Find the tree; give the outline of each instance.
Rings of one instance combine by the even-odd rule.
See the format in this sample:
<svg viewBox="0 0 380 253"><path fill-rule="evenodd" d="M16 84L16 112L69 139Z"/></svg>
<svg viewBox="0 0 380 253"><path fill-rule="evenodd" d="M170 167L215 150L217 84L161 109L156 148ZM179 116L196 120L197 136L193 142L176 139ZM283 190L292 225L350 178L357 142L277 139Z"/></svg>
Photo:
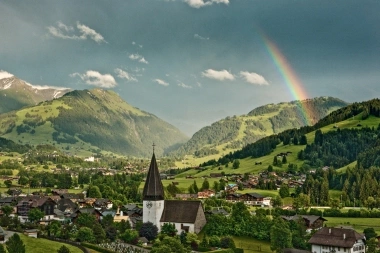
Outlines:
<svg viewBox="0 0 380 253"><path fill-rule="evenodd" d="M286 155L283 155L282 158L282 164L286 164L287 162L287 160Z"/></svg>
<svg viewBox="0 0 380 253"><path fill-rule="evenodd" d="M106 237L106 234L104 230L100 224L101 223L95 223L93 227L93 231L95 239L95 242L99 244L100 243L104 241Z"/></svg>
<svg viewBox="0 0 380 253"><path fill-rule="evenodd" d="M91 198L102 198L102 195L100 191L98 186L90 185L88 189L88 197Z"/></svg>
<svg viewBox="0 0 380 253"><path fill-rule="evenodd" d="M5 180L4 183L8 189L9 188L12 186L12 181L10 180Z"/></svg>
<svg viewBox="0 0 380 253"><path fill-rule="evenodd" d="M124 233L120 235L120 238L124 241L128 243L135 244L138 242L139 235L137 231L131 229L127 229Z"/></svg>
<svg viewBox="0 0 380 253"><path fill-rule="evenodd" d="M33 223L36 222L37 222L43 218L45 214L40 209L36 208L32 208L28 213L28 217L29 221Z"/></svg>
<svg viewBox="0 0 380 253"><path fill-rule="evenodd" d="M277 156L274 156L273 162L273 166L277 166L278 164L278 160Z"/></svg>
<svg viewBox="0 0 380 253"><path fill-rule="evenodd" d="M287 185L283 183L280 187L279 194L281 197L282 198L288 197L290 196L289 189L288 185Z"/></svg>
<svg viewBox="0 0 380 253"><path fill-rule="evenodd" d="M376 237L377 235L374 229L375 228L370 227L369 228L365 228L363 232L366 238L366 240L370 240L372 238Z"/></svg>
<svg viewBox="0 0 380 253"><path fill-rule="evenodd" d="M234 242L232 238L227 236L228 237L225 237L221 238L220 242L220 246L223 248L228 248L235 249L236 247Z"/></svg>
<svg viewBox="0 0 380 253"><path fill-rule="evenodd" d="M164 223L162 227L161 226L161 231L160 233L165 235L170 236L172 237L176 235L178 231L177 230L175 227L175 224L171 223Z"/></svg>
<svg viewBox="0 0 380 253"><path fill-rule="evenodd" d="M240 165L240 161L237 159L236 158L233 162L233 169L238 169Z"/></svg>
<svg viewBox="0 0 380 253"><path fill-rule="evenodd" d="M186 234L186 244L190 246L193 250L198 250L198 248L200 241L199 242L197 234L193 233L190 233L190 232Z"/></svg>
<svg viewBox="0 0 380 253"><path fill-rule="evenodd" d="M176 253L186 253L190 252L189 250L185 248L183 244L181 244L180 240L174 237L167 237L169 236L165 237L160 241L155 242L152 247L151 253L169 253L167 252Z"/></svg>
<svg viewBox="0 0 380 253"><path fill-rule="evenodd" d="M3 244L0 244L0 253L6 253L5 249Z"/></svg>
<svg viewBox="0 0 380 253"><path fill-rule="evenodd" d="M87 213L81 213L76 220L76 224L77 224L81 227L85 227L92 228L97 221L95 215L94 215Z"/></svg>
<svg viewBox="0 0 380 253"><path fill-rule="evenodd" d="M210 188L210 185L207 179L208 178L205 178L202 184L201 190L205 190Z"/></svg>
<svg viewBox="0 0 380 253"><path fill-rule="evenodd" d="M377 249L377 242L375 238L370 238L372 239L367 240L367 248L366 252L369 253L375 253L377 252L376 247Z"/></svg>
<svg viewBox="0 0 380 253"><path fill-rule="evenodd" d="M307 144L307 140L306 135L302 135L299 142L300 145L306 145Z"/></svg>
<svg viewBox="0 0 380 253"><path fill-rule="evenodd" d="M8 240L5 244L6 244L6 246L8 253L25 253L25 246L23 242L18 234L19 233L14 233Z"/></svg>
<svg viewBox="0 0 380 253"><path fill-rule="evenodd" d="M81 227L78 231L77 235L77 239L82 242L87 242L91 243L96 241L95 240L94 234L91 228L85 227Z"/></svg>
<svg viewBox="0 0 380 253"><path fill-rule="evenodd" d="M156 238L158 233L158 229L156 225L155 225L151 222L146 222L145 224L144 222L139 230L139 235L146 238L150 241L155 239Z"/></svg>
<svg viewBox="0 0 380 253"><path fill-rule="evenodd" d="M63 245L58 249L57 253L70 253L71 252L68 247L67 247L64 245Z"/></svg>
<svg viewBox="0 0 380 253"><path fill-rule="evenodd" d="M292 235L291 230L290 230L288 225L282 218L278 217L274 221L273 225L270 230L270 235L271 245L270 247L272 251L276 251L278 253L282 253L284 248L288 248L292 247Z"/></svg>
<svg viewBox="0 0 380 253"><path fill-rule="evenodd" d="M273 207L281 207L283 204L281 197L277 195L274 199L273 197L271 203Z"/></svg>
<svg viewBox="0 0 380 253"><path fill-rule="evenodd" d="M9 216L13 211L13 207L8 205L5 205L1 207L1 210L6 217L10 217Z"/></svg>

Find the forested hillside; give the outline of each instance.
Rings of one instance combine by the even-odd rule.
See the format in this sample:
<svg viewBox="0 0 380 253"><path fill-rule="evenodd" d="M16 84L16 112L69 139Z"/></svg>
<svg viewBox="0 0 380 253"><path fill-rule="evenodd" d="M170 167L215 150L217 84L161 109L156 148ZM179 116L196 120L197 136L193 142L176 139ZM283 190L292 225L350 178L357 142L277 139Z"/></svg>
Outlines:
<svg viewBox="0 0 380 253"><path fill-rule="evenodd" d="M201 157L224 152L229 152L238 149L255 142L267 136L281 132L285 130L305 126L308 121L314 124L333 111L349 104L336 98L328 97L318 97L320 98L309 99L301 101L294 101L287 103L271 104L259 107L251 111L246 115L228 117L203 128L194 134L191 139L177 150L171 154L176 156L193 155L196 157ZM305 119L305 111L311 113L311 119Z"/></svg>
<svg viewBox="0 0 380 253"><path fill-rule="evenodd" d="M375 155L379 153L380 140L380 127L370 128L360 124L355 125L350 128L341 130L338 125L333 125L355 116L360 117L361 120L367 120L371 117L380 118L380 99L375 99L366 102L356 103L340 109L330 114L313 126L306 126L299 129L290 129L278 134L266 137L254 143L248 145L242 149L228 154L222 157L217 161L210 161L203 165L208 165L217 163L224 164L231 162L236 159L241 159L249 157L255 158L265 156L271 154L279 144L288 145L306 145L304 149L299 152L298 159L303 161L310 168L319 168L323 166L330 166L335 168L339 168L349 164L354 161L358 160L360 167L368 168L380 162ZM315 135L313 139L313 143L308 143L305 135L315 131ZM332 124L333 128L325 133L321 131L321 128Z"/></svg>
<svg viewBox="0 0 380 253"><path fill-rule="evenodd" d="M78 154L84 150L92 152L108 151L124 155L145 156L151 154L153 142L157 145L156 152L161 155L165 149L186 140L186 136L174 127L153 115L142 111L129 105L113 92L99 89L74 91L58 99L41 103L37 106L25 108L19 111L0 115L0 135L15 142L34 145L44 143L56 145L72 154Z"/></svg>

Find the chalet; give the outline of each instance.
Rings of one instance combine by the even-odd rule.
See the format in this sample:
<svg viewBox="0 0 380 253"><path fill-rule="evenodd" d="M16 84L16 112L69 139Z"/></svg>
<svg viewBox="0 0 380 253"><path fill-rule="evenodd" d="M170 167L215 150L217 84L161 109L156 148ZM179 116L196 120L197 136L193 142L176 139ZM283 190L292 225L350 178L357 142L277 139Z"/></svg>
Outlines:
<svg viewBox="0 0 380 253"><path fill-rule="evenodd" d="M327 220L320 216L312 215L296 215L292 216L281 216L281 218L287 221L298 221L301 219L304 221L305 225L308 230L317 229L319 229L323 227L323 222Z"/></svg>
<svg viewBox="0 0 380 253"><path fill-rule="evenodd" d="M99 198L101 199L97 199L93 204L94 208L99 210L104 209L111 209L113 205L112 201L108 199L104 198Z"/></svg>
<svg viewBox="0 0 380 253"><path fill-rule="evenodd" d="M263 202L264 196L261 195L257 193L247 193L242 195L241 194L240 200L244 202L244 203L248 205L252 205L259 206L264 205Z"/></svg>
<svg viewBox="0 0 380 253"><path fill-rule="evenodd" d="M241 198L241 194L237 193L229 193L231 194L227 194L226 197L226 201L231 202L238 202L242 199L239 198Z"/></svg>
<svg viewBox="0 0 380 253"><path fill-rule="evenodd" d="M338 253L365 253L365 237L354 230L350 229L324 227L319 230L312 236L308 242L312 246L311 249L312 253L329 253L333 252Z"/></svg>
<svg viewBox="0 0 380 253"><path fill-rule="evenodd" d="M100 219L102 215L99 211L94 208L83 208L76 210L71 216L73 222L77 219L80 214L85 214L83 213L91 214L95 216L97 221L100 221Z"/></svg>
<svg viewBox="0 0 380 253"><path fill-rule="evenodd" d="M216 208L214 208L208 211L205 212L212 215L218 215L229 216L229 214L224 208L218 207Z"/></svg>
<svg viewBox="0 0 380 253"><path fill-rule="evenodd" d="M69 199L61 199L57 201L57 205L56 208L62 212L65 213L70 213L70 214L74 212L78 209L76 204L72 201Z"/></svg>
<svg viewBox="0 0 380 253"><path fill-rule="evenodd" d="M196 199L198 198L198 194L176 194L175 197L177 199L185 200L192 199Z"/></svg>
<svg viewBox="0 0 380 253"><path fill-rule="evenodd" d="M213 178L217 178L222 177L224 176L220 173L210 173L210 177Z"/></svg>
<svg viewBox="0 0 380 253"><path fill-rule="evenodd" d="M204 199L215 196L215 192L212 190L206 189L201 192L198 192L197 197L199 199Z"/></svg>
<svg viewBox="0 0 380 253"><path fill-rule="evenodd" d="M53 195L58 196L62 196L60 195L64 194L68 193L68 189L54 189L51 191Z"/></svg>
<svg viewBox="0 0 380 253"><path fill-rule="evenodd" d="M20 218L21 221L24 221L28 219L27 217L30 210L34 208L38 208L40 211L44 212L45 216L42 220L44 221L48 221L54 218L54 208L56 204L51 198L47 197L34 196L30 196L24 198L19 201L16 207L17 207L17 214Z"/></svg>
<svg viewBox="0 0 380 253"><path fill-rule="evenodd" d="M64 199L69 199L75 203L77 203L79 200L84 199L84 194L80 193L79 194L71 193L65 193L61 195L61 198Z"/></svg>

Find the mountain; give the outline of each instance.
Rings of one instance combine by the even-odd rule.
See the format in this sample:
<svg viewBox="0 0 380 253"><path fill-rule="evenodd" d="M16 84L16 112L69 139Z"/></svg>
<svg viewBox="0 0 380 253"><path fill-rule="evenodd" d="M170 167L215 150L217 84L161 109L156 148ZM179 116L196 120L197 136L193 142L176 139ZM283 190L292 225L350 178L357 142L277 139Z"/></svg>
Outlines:
<svg viewBox="0 0 380 253"><path fill-rule="evenodd" d="M248 173L257 174L266 170L270 167L276 171L307 171L312 169L330 168L344 173L348 167L369 170L374 167L379 172L380 164L380 98L367 101L348 105L331 113L312 126L305 126L298 129L289 129L277 134L270 135L240 149L215 159L211 159L201 164L204 170L190 169L176 177L184 177L191 175L200 178L211 173L241 174ZM341 181L337 178L333 178L331 182L343 184L346 178ZM239 160L239 165L237 169L230 165Z"/></svg>
<svg viewBox="0 0 380 253"><path fill-rule="evenodd" d="M298 128L306 125L305 112L313 114L307 116L311 118L309 123L314 124L333 111L348 105L348 103L336 98L330 97L319 97L300 101L285 102L277 104L270 104L259 107L251 111L246 115L227 117L201 129L193 135L191 139L178 149L170 154L179 156L188 155L193 155L196 157L201 157L230 152L236 150L267 136L281 132L287 129Z"/></svg>
<svg viewBox="0 0 380 253"><path fill-rule="evenodd" d="M71 90L67 88L52 87L48 86L39 86L30 84L22 80L7 72L0 70L0 114L11 111L20 109L25 106L29 106L38 104L40 102L54 99L62 96Z"/></svg>
<svg viewBox="0 0 380 253"><path fill-rule="evenodd" d="M59 98L53 100L42 102L37 105L6 113L0 115L0 136L12 140L17 143L34 145L43 143L54 145L74 155L89 155L95 152L107 151L123 155L138 156L146 156L152 153L152 143L156 144L156 154L160 155L167 148L187 140L186 136L173 126L151 114L140 110L123 101L115 92L101 89L92 90L78 90L72 91Z"/></svg>

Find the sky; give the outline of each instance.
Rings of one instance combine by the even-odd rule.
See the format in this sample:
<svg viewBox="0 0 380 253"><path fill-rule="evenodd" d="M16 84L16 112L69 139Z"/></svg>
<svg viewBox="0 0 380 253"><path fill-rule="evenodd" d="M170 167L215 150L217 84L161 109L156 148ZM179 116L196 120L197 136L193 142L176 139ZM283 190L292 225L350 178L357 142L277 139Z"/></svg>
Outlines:
<svg viewBox="0 0 380 253"><path fill-rule="evenodd" d="M262 105L323 96L333 96L348 102L358 102L380 97L380 1L372 0L317 0L137 0L45 0L28 1L14 0L0 0L0 70L6 71L32 84L65 87L73 89L90 89L98 87L115 91L128 103L145 111L152 113L177 127L189 137L201 128L228 116L247 114L251 110Z"/></svg>

